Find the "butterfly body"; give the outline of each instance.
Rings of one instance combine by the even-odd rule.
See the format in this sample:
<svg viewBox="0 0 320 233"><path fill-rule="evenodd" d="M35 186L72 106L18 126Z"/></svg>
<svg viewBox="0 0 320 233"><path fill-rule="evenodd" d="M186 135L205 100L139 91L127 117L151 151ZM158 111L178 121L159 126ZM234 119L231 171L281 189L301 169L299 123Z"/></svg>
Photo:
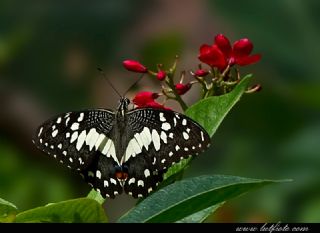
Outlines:
<svg viewBox="0 0 320 233"><path fill-rule="evenodd" d="M147 108L128 110L128 106L130 102L127 98L121 98L119 106L115 112L110 110L102 109L92 109L61 114L43 123L38 129L33 140L35 144L39 149L57 160L64 165L78 172L84 177L85 181L104 196L113 198L124 191L135 198L146 196L162 181L163 175L170 166L191 155L202 153L209 145L210 139L207 133L200 125L184 115L170 110Z"/></svg>

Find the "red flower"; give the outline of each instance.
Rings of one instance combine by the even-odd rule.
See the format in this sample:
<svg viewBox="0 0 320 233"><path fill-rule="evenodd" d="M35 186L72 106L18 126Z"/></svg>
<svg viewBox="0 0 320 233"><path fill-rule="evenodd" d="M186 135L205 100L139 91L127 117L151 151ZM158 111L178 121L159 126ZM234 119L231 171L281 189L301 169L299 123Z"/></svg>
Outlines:
<svg viewBox="0 0 320 233"><path fill-rule="evenodd" d="M167 75L165 71L160 70L157 74L156 77L159 81L163 81L166 77Z"/></svg>
<svg viewBox="0 0 320 233"><path fill-rule="evenodd" d="M123 64L126 69L130 71L141 73L147 73L148 71L148 69L140 63L138 61L132 60L127 60L123 61Z"/></svg>
<svg viewBox="0 0 320 233"><path fill-rule="evenodd" d="M199 69L193 74L198 77L203 77L207 75L208 75L209 72L207 70Z"/></svg>
<svg viewBox="0 0 320 233"><path fill-rule="evenodd" d="M221 71L225 69L229 65L231 66L235 64L242 66L251 64L259 61L261 57L261 54L250 55L253 49L253 44L249 39L245 38L239 40L234 43L232 47L229 40L222 34L220 34L215 37L215 42L212 46L204 44L200 48L200 55L198 56L199 60L213 67L217 67Z"/></svg>
<svg viewBox="0 0 320 233"><path fill-rule="evenodd" d="M142 107L146 105L151 102L154 102L155 99L159 97L159 94L151 92L144 91L146 92L139 92L133 99L133 103L138 106L142 106Z"/></svg>
<svg viewBox="0 0 320 233"><path fill-rule="evenodd" d="M138 108L148 108L146 107L161 109L171 110L170 108L166 108L165 106L155 102L155 99L159 97L159 94L151 92L140 92L133 98L133 102L137 107Z"/></svg>
<svg viewBox="0 0 320 233"><path fill-rule="evenodd" d="M175 85L175 88L178 94L178 95L182 95L185 94L189 89L190 91L191 85L190 83L185 84L179 83Z"/></svg>

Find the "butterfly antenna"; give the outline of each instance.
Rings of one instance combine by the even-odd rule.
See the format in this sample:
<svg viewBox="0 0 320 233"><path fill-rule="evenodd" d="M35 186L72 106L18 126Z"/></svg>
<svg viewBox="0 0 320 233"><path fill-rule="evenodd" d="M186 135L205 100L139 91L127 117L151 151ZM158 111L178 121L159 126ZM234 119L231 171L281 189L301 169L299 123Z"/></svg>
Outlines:
<svg viewBox="0 0 320 233"><path fill-rule="evenodd" d="M122 96L121 95L114 86L111 82L106 76L105 72L99 67L97 69L103 77L108 83L114 91L118 94L121 99Z"/></svg>
<svg viewBox="0 0 320 233"><path fill-rule="evenodd" d="M123 96L124 96L135 86L136 86L139 81L143 78L144 74L141 74L138 79L138 80L133 83L127 90L124 94Z"/></svg>

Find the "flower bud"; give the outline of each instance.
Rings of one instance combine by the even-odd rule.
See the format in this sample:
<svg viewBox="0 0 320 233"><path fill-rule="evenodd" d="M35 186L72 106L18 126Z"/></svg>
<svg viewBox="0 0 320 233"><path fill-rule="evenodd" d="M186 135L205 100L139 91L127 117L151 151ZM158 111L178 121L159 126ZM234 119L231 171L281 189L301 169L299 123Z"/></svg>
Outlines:
<svg viewBox="0 0 320 233"><path fill-rule="evenodd" d="M185 84L179 83L175 85L175 88L178 94L178 95L182 95L185 94L189 89L190 91L191 85L190 83Z"/></svg>
<svg viewBox="0 0 320 233"><path fill-rule="evenodd" d="M159 81L163 81L166 77L167 75L165 71L160 70L157 74L156 77Z"/></svg>
<svg viewBox="0 0 320 233"><path fill-rule="evenodd" d="M124 62L123 60L123 65L127 70L140 73L147 73L148 71L148 69L140 63L138 61L132 60L125 60Z"/></svg>

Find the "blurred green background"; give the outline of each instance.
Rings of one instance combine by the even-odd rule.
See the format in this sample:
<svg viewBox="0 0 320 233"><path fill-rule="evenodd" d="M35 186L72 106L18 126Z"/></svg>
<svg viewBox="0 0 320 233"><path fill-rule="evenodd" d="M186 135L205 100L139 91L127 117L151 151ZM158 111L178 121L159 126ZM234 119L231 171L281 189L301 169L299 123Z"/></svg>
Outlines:
<svg viewBox="0 0 320 233"><path fill-rule="evenodd" d="M51 116L61 112L96 107L116 108L118 97L96 71L96 67L100 66L122 94L136 80L138 75L124 71L121 61L128 58L136 59L153 68L156 63L170 64L177 53L181 56L178 69L196 69L198 50L202 43L212 44L215 34L222 33L234 41L247 36L255 45L254 52L264 55L259 63L241 69L242 74L254 73L256 83L262 84L263 90L258 93L244 96L227 117L214 137L211 149L194 161L186 175L193 176L204 174L226 174L257 178L275 179L292 178L293 182L271 186L245 195L229 202L207 221L217 222L262 222L271 221L294 222L320 222L320 69L318 63L320 59L319 0L228 1L224 0L144 1L115 0L107 1L33 1L1 0L0 5L0 98L1 102L0 121L0 197L16 204L21 211L54 202L85 196L91 188L79 177L35 149L31 142L31 136L38 125ZM136 201L123 194L114 200L107 200L105 206L112 222L130 208ZM139 90L157 90L159 84L146 76L138 86ZM192 92L184 97L189 104L196 101L197 93Z"/></svg>

